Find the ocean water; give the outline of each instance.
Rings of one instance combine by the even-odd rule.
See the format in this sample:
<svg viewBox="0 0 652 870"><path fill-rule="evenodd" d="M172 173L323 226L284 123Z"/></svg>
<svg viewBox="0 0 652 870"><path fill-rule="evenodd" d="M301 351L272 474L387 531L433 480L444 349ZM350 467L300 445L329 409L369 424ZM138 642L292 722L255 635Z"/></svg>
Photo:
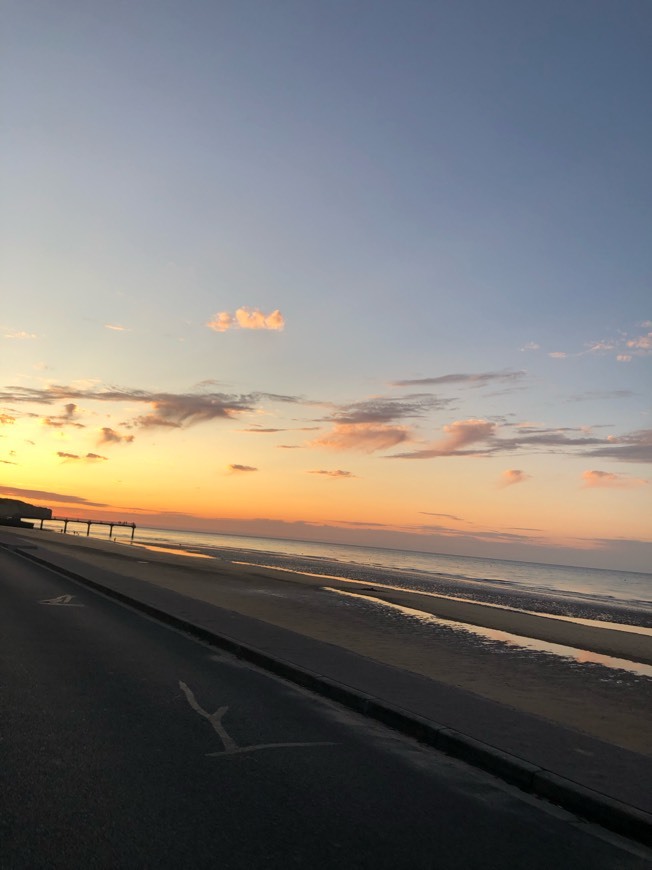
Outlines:
<svg viewBox="0 0 652 870"><path fill-rule="evenodd" d="M137 527L133 545L160 547L215 559L276 568L419 592L456 597L539 612L609 622L619 622L652 627L652 574L447 555L346 545ZM119 541L130 541L131 530L114 526L113 537ZM109 530L102 525L91 529L92 537L107 538ZM44 527L59 528L61 524L49 523Z"/></svg>

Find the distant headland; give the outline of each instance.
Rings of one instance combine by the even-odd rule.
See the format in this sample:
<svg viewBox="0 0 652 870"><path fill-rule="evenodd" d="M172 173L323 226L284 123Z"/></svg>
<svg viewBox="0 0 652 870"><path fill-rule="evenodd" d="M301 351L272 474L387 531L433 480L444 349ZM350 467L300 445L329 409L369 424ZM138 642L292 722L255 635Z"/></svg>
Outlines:
<svg viewBox="0 0 652 870"><path fill-rule="evenodd" d="M33 523L24 522L25 519L32 519L47 520L52 518L52 510L48 508L38 507L19 500L4 498L0 498L0 525L7 525L30 528L33 527Z"/></svg>

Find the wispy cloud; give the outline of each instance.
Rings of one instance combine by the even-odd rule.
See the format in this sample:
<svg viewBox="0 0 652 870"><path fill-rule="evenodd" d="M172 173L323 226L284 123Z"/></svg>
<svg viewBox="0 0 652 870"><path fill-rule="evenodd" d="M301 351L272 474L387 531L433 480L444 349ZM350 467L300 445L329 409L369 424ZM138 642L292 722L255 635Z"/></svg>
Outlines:
<svg viewBox="0 0 652 870"><path fill-rule="evenodd" d="M68 403L64 405L64 411L61 415L55 416L44 417L41 422L45 426L56 428L70 427L77 428L85 428L84 424L80 423L76 418L78 409L76 403Z"/></svg>
<svg viewBox="0 0 652 870"><path fill-rule="evenodd" d="M356 450L369 453L391 448L410 439L410 432L407 427L387 425L376 423L364 423L336 423L331 432L311 442L309 446L334 450Z"/></svg>
<svg viewBox="0 0 652 870"><path fill-rule="evenodd" d="M535 351L540 349L540 344L533 342L529 342L519 349L522 352L531 351Z"/></svg>
<svg viewBox="0 0 652 870"><path fill-rule="evenodd" d="M549 352L548 356L555 358L562 358L579 357L587 355L610 355L620 362L630 362L634 356L646 356L652 353L652 331L650 331L650 321L644 321L638 325L638 331L634 333L629 333L623 330L617 330L615 335L589 341L585 343L583 349L573 352L559 351ZM640 328L647 331L640 333Z"/></svg>
<svg viewBox="0 0 652 870"><path fill-rule="evenodd" d="M602 445L586 452L585 455L595 457L610 458L628 462L652 462L652 429L646 429L619 436L609 435Z"/></svg>
<svg viewBox="0 0 652 870"><path fill-rule="evenodd" d="M36 334L25 332L27 331L8 331L3 334L3 337L7 339L18 340L31 340L39 338Z"/></svg>
<svg viewBox="0 0 652 870"><path fill-rule="evenodd" d="M638 395L630 390L620 389L615 390L601 390L587 391L583 393L577 393L570 396L566 401L574 403L582 401L607 401L619 399L629 398Z"/></svg>
<svg viewBox="0 0 652 870"><path fill-rule="evenodd" d="M133 435L122 435L115 430L109 427L102 427L100 431L100 435L98 440L98 444L121 443L131 443L135 440Z"/></svg>
<svg viewBox="0 0 652 870"><path fill-rule="evenodd" d="M0 425L11 425L15 423L16 417L12 415L5 413L0 413Z"/></svg>
<svg viewBox="0 0 652 870"><path fill-rule="evenodd" d="M630 489L648 485L649 481L639 478L633 478L626 475L596 470L588 470L582 473L583 488L611 488Z"/></svg>
<svg viewBox="0 0 652 870"><path fill-rule="evenodd" d="M108 460L108 457L93 453L88 453L82 456L77 454L59 451L55 454L65 461L71 460L80 461L86 461L91 462Z"/></svg>
<svg viewBox="0 0 652 870"><path fill-rule="evenodd" d="M627 347L634 353L638 352L642 355L652 353L652 332L647 333L627 340L626 343Z"/></svg>
<svg viewBox="0 0 652 870"><path fill-rule="evenodd" d="M34 499L38 501L43 501L63 504L84 505L91 507L110 507L106 504L93 502L78 496L50 491L45 491L30 489L0 486L0 493L6 496L16 496L22 498Z"/></svg>
<svg viewBox="0 0 652 870"><path fill-rule="evenodd" d="M469 522L462 518L455 515L425 511L418 512L423 515L436 517L441 518L449 519L454 521L463 522Z"/></svg>
<svg viewBox="0 0 652 870"><path fill-rule="evenodd" d="M358 476L349 471L337 469L339 470L311 470L307 473L325 476L334 479L346 479L355 478Z"/></svg>
<svg viewBox="0 0 652 870"><path fill-rule="evenodd" d="M376 397L345 405L339 406L334 413L325 419L337 424L371 424L388 423L409 418L417 418L423 416L428 412L445 408L449 405L451 400L428 395L420 395L401 399Z"/></svg>
<svg viewBox="0 0 652 870"><path fill-rule="evenodd" d="M285 323L282 313L277 309L266 315L261 310L256 308L252 309L246 306L238 308L234 313L223 311L216 313L212 320L205 323L209 328L217 332L224 332L231 329L268 330L283 330Z"/></svg>
<svg viewBox="0 0 652 870"><path fill-rule="evenodd" d="M234 464L236 463L228 465L228 470L232 473L254 472L258 471L258 468L251 466L240 464Z"/></svg>
<svg viewBox="0 0 652 870"><path fill-rule="evenodd" d="M106 329L119 332L130 331L128 328L121 325L113 324L104 324Z"/></svg>
<svg viewBox="0 0 652 870"><path fill-rule="evenodd" d="M505 383L513 383L520 380L526 376L526 371L510 371L475 373L458 373L426 378L398 380L391 382L391 386L397 387L416 386L442 386L451 384L471 386L482 386L496 382Z"/></svg>
<svg viewBox="0 0 652 870"><path fill-rule="evenodd" d="M571 428L567 427L558 428L505 426L505 430L513 432L511 437L498 437L498 431L495 423L484 420L455 421L444 427L445 436L427 447L408 453L394 454L387 458L414 459L426 459L447 456L489 456L500 453L529 452L545 452L598 457L606 457L628 462L652 462L652 430L643 430L618 436L610 435L605 438L592 435L590 427Z"/></svg>
<svg viewBox="0 0 652 870"><path fill-rule="evenodd" d="M521 483L531 479L531 475L526 474L525 472L519 469L510 469L502 472L501 478L498 485L502 488Z"/></svg>
<svg viewBox="0 0 652 870"><path fill-rule="evenodd" d="M241 413L254 410L263 397L274 401L293 402L298 401L293 397L268 394L239 395L220 393L156 393L138 389L99 388L94 386L51 385L43 389L32 388L10 387L0 392L0 401L50 405L65 399L70 399L108 403L151 405L152 412L134 417L124 425L139 428L152 428L157 427L180 428L218 419L230 419Z"/></svg>

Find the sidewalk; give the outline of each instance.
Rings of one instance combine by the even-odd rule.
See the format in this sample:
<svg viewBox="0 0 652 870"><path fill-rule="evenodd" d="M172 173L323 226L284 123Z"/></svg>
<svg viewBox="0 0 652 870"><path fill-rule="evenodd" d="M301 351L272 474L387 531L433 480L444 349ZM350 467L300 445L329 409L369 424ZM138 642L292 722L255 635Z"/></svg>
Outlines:
<svg viewBox="0 0 652 870"><path fill-rule="evenodd" d="M529 792L557 803L585 818L652 846L652 759L609 744L538 717L415 674L409 673L312 638L110 571L89 566L76 559L17 542L1 546L103 592L270 671L343 704L438 749L484 769Z"/></svg>

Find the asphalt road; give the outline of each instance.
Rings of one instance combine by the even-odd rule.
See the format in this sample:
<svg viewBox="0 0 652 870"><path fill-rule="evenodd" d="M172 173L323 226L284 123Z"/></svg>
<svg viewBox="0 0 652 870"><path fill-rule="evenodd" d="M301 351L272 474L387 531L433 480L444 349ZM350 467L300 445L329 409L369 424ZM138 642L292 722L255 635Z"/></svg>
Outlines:
<svg viewBox="0 0 652 870"><path fill-rule="evenodd" d="M502 783L204 645L46 569L0 549L0 868L8 868L291 868L543 868L650 868L650 852Z"/></svg>

